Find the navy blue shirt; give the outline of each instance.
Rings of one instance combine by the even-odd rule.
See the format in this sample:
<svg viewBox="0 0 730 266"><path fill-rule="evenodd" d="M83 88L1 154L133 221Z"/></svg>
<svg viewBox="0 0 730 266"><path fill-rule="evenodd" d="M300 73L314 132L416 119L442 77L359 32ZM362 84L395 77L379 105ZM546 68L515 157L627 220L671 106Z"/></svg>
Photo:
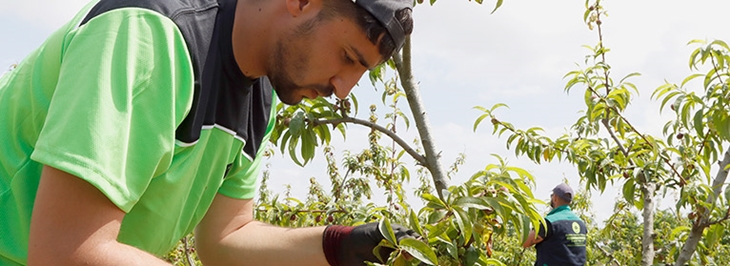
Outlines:
<svg viewBox="0 0 730 266"><path fill-rule="evenodd" d="M586 260L586 239L587 229L584 222L570 210L569 206L563 205L552 210L545 218L547 225L547 231L542 227L538 228L537 233L544 240L535 246L537 254L536 266L550 266L557 265L561 266L578 265L584 265Z"/></svg>

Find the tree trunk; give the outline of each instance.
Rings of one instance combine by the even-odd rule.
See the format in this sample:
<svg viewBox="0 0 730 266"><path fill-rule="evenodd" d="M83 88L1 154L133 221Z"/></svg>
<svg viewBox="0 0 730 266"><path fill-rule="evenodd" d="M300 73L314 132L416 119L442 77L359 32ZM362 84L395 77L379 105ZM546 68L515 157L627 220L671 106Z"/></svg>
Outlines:
<svg viewBox="0 0 730 266"><path fill-rule="evenodd" d="M411 44L410 37L407 37L406 42L402 50L402 56L396 53L393 57L400 75L401 80L401 84L404 90L420 136L426 156L427 165L425 165L431 173L438 196L444 201L442 191L447 189L446 175L440 163L440 154L430 133L430 123L420 96L420 93L417 85L413 78L411 62Z"/></svg>
<svg viewBox="0 0 730 266"><path fill-rule="evenodd" d="M652 266L655 254L653 242L654 240L654 204L653 199L655 192L655 185L646 181L641 184L642 196L644 197L643 214L643 226L642 251L641 266Z"/></svg>
<svg viewBox="0 0 730 266"><path fill-rule="evenodd" d="M675 266L679 266L684 265L690 260L699 242L702 238L702 234L706 226L700 223L694 223L691 230L689 235L675 263Z"/></svg>
<svg viewBox="0 0 730 266"><path fill-rule="evenodd" d="M701 215L699 221L695 222L689 235L676 261L675 266L685 265L691 258L696 249L699 242L701 240L704 229L710 225L709 221L710 219L711 210L707 209ZM719 168L712 185L714 195L708 197L707 201L712 206L714 202L719 196L722 191L723 185L727 178L728 172L725 168L730 162L730 147L728 147L724 154L724 158L719 163Z"/></svg>

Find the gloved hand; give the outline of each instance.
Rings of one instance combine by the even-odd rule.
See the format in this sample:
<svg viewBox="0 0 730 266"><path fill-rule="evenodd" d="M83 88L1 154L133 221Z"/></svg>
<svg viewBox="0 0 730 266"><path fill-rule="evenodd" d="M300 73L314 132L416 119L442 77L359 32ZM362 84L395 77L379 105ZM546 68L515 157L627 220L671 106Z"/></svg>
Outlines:
<svg viewBox="0 0 730 266"><path fill-rule="evenodd" d="M365 265L364 261L385 263L381 261L373 254L373 250L384 238L378 228L378 222L373 222L354 227L350 226L332 225L326 228L323 235L323 247L326 258L329 264L333 266L354 266ZM421 237L414 231L397 224L392 224L393 231L398 241L407 237L416 238ZM385 261L389 256L393 249L381 248L380 255Z"/></svg>

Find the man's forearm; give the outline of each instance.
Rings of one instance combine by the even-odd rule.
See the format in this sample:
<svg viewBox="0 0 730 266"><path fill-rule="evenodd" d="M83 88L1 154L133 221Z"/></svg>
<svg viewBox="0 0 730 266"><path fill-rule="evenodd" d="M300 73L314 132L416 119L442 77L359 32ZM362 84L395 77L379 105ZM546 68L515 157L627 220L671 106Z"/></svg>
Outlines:
<svg viewBox="0 0 730 266"><path fill-rule="evenodd" d="M316 265L328 265L322 247L322 235L325 227L289 228L279 227L256 221L252 221L217 241L210 241L213 239L198 239L198 248L201 259L206 265Z"/></svg>
<svg viewBox="0 0 730 266"><path fill-rule="evenodd" d="M37 247L29 249L28 265L170 265L170 264L146 252L131 246L116 242L103 244L85 244L75 251L65 249L61 247Z"/></svg>
<svg viewBox="0 0 730 266"><path fill-rule="evenodd" d="M528 236L525 241L522 245L525 248L527 248L539 243L543 240L543 238L536 234L537 233L533 230L531 230Z"/></svg>
<svg viewBox="0 0 730 266"><path fill-rule="evenodd" d="M57 169L46 166L43 171L35 200L30 227L28 249L28 264L33 265L163 265L168 264L152 255L134 247L120 243L116 240L125 213L116 206L99 190L87 182L77 177Z"/></svg>

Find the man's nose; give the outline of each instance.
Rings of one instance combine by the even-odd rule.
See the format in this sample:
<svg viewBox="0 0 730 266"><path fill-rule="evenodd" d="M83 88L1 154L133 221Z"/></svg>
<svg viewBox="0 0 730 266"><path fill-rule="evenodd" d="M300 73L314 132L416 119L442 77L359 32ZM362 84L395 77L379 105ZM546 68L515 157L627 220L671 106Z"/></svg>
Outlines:
<svg viewBox="0 0 730 266"><path fill-rule="evenodd" d="M343 99L347 97L364 73L364 71L349 71L338 74L331 79L331 83L334 87L334 93L337 98Z"/></svg>

